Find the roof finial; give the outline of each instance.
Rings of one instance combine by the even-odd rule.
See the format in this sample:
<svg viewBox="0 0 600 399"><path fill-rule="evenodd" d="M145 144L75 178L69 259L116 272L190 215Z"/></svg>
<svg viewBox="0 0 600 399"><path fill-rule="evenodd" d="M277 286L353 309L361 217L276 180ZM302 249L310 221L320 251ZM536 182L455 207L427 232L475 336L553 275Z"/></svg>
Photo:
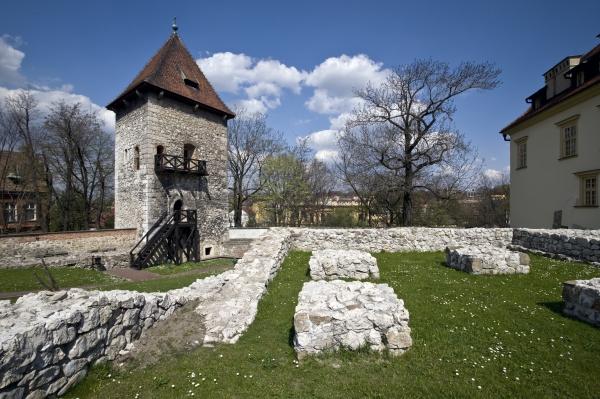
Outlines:
<svg viewBox="0 0 600 399"><path fill-rule="evenodd" d="M174 17L173 20L172 26L172 30L174 35L177 35L178 27L176 23L176 17Z"/></svg>

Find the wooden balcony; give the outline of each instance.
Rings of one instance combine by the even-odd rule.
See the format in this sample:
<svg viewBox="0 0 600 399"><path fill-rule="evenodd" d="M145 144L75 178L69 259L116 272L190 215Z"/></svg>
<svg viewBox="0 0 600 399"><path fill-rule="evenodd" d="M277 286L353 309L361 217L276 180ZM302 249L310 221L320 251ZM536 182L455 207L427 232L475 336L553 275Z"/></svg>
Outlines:
<svg viewBox="0 0 600 399"><path fill-rule="evenodd" d="M168 172L191 174L201 176L208 176L206 165L206 161L173 155L163 154L155 154L155 170L157 173Z"/></svg>

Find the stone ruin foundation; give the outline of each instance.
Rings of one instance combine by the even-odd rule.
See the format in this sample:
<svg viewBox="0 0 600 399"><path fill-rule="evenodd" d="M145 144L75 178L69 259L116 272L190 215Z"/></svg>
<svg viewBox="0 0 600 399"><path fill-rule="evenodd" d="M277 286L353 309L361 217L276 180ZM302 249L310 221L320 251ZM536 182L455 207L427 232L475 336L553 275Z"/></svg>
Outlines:
<svg viewBox="0 0 600 399"><path fill-rule="evenodd" d="M582 280L568 281L563 284L563 291L562 295L565 303L563 311L567 315L572 316L596 326L600 326L600 278L594 278L589 280Z"/></svg>
<svg viewBox="0 0 600 399"><path fill-rule="evenodd" d="M489 246L465 246L463 247L447 247L445 251L446 255L446 265L451 268L473 274L480 275L485 274L489 275L506 274L525 274L529 273L530 258L527 254L520 252L512 251L508 249Z"/></svg>
<svg viewBox="0 0 600 399"><path fill-rule="evenodd" d="M336 280L334 281L313 281L305 283L299 295L299 301L295 311L294 320L295 335L294 340L294 348L299 359L330 350L348 349L355 350L364 346L375 351L388 350L391 355L401 355L412 345L411 332L409 325L409 314L402 301L387 284L375 284L367 282L348 282Z"/></svg>
<svg viewBox="0 0 600 399"><path fill-rule="evenodd" d="M340 250L327 249L314 251L309 261L311 279L316 280L333 280L343 278L362 280L370 278L379 279L379 271L376 260L372 255L367 252L356 250Z"/></svg>

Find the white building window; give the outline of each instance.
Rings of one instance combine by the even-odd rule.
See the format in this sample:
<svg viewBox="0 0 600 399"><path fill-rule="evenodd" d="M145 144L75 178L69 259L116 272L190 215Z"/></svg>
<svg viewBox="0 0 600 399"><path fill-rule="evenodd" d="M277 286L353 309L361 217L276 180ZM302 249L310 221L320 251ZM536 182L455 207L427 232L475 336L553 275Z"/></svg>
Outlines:
<svg viewBox="0 0 600 399"><path fill-rule="evenodd" d="M562 127L561 132L561 158L576 156L577 154L577 128L576 124L571 124Z"/></svg>
<svg viewBox="0 0 600 399"><path fill-rule="evenodd" d="M588 172L578 173L580 181L580 197L578 202L578 206L589 207L598 207L598 176L600 171L594 171L592 172Z"/></svg>
<svg viewBox="0 0 600 399"><path fill-rule="evenodd" d="M37 208L35 203L27 203L25 204L24 213L24 217L25 221L36 221L37 219Z"/></svg>
<svg viewBox="0 0 600 399"><path fill-rule="evenodd" d="M517 165L517 169L527 168L527 137L523 137L523 138L516 140L515 145L516 143Z"/></svg>
<svg viewBox="0 0 600 399"><path fill-rule="evenodd" d="M577 131L578 133L577 122L580 115L574 115L555 124L560 130L560 140L559 159L577 156Z"/></svg>
<svg viewBox="0 0 600 399"><path fill-rule="evenodd" d="M3 212L4 222L7 223L16 223L17 219L17 211L16 204L14 203L5 203L3 207Z"/></svg>

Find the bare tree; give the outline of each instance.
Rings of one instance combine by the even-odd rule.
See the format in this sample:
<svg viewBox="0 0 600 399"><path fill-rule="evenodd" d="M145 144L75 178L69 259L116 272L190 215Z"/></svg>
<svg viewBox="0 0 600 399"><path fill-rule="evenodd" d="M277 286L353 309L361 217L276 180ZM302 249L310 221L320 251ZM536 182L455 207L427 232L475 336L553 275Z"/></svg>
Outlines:
<svg viewBox="0 0 600 399"><path fill-rule="evenodd" d="M380 183L375 177L374 169L370 168L370 163L362 157L361 148L347 145L340 151L338 160L335 164L336 171L339 179L349 187L359 199L361 206L361 217L369 226L373 226L373 217L376 212L377 202L375 194L380 188Z"/></svg>
<svg viewBox="0 0 600 399"><path fill-rule="evenodd" d="M492 177L482 174L480 180L480 184L477 193L478 200L476 214L476 225L484 227L509 227L509 211L510 191L509 178L506 173L502 173L496 177Z"/></svg>
<svg viewBox="0 0 600 399"><path fill-rule="evenodd" d="M452 119L455 112L454 98L470 90L495 88L499 83L500 70L490 63L463 63L453 69L446 63L429 60L417 60L411 64L399 67L378 87L370 85L356 92L363 105L356 109L339 141L342 151L350 153L361 151L366 166L371 168L381 166L392 171L398 171L398 187L402 192L402 224L409 227L413 222L413 192L420 188L428 189L426 173L468 147L461 134L453 130Z"/></svg>
<svg viewBox="0 0 600 399"><path fill-rule="evenodd" d="M230 121L228 129L228 148L229 172L233 197L234 223L235 227L241 227L242 221L242 206L264 187L263 168L268 158L283 149L281 135L268 127L265 114L257 113L251 114L242 109L236 111L237 117Z"/></svg>
<svg viewBox="0 0 600 399"><path fill-rule="evenodd" d="M42 129L40 129L40 116L37 102L31 92L27 90L21 90L5 99L4 123L13 129L21 145L22 151L29 160L31 186L42 231L48 230L48 221L47 217L48 213L43 200L42 188L42 184L51 185L51 179L43 162L39 162L41 142L44 138Z"/></svg>
<svg viewBox="0 0 600 399"><path fill-rule="evenodd" d="M54 194L62 216L62 228L66 230L78 227L88 229L92 220L99 224L107 190L107 185L113 169L113 145L112 138L103 130L96 114L90 111L82 110L80 103L70 104L60 101L53 104L44 122L44 126L48 132L45 149L50 166L58 180L59 184L54 186ZM80 226L74 225L77 203L83 208L79 218Z"/></svg>
<svg viewBox="0 0 600 399"><path fill-rule="evenodd" d="M316 224L320 222L327 206L331 194L335 187L335 178L330 168L323 162L317 159L313 158L305 168L307 186L309 196L305 204L305 211L309 214L310 224Z"/></svg>

